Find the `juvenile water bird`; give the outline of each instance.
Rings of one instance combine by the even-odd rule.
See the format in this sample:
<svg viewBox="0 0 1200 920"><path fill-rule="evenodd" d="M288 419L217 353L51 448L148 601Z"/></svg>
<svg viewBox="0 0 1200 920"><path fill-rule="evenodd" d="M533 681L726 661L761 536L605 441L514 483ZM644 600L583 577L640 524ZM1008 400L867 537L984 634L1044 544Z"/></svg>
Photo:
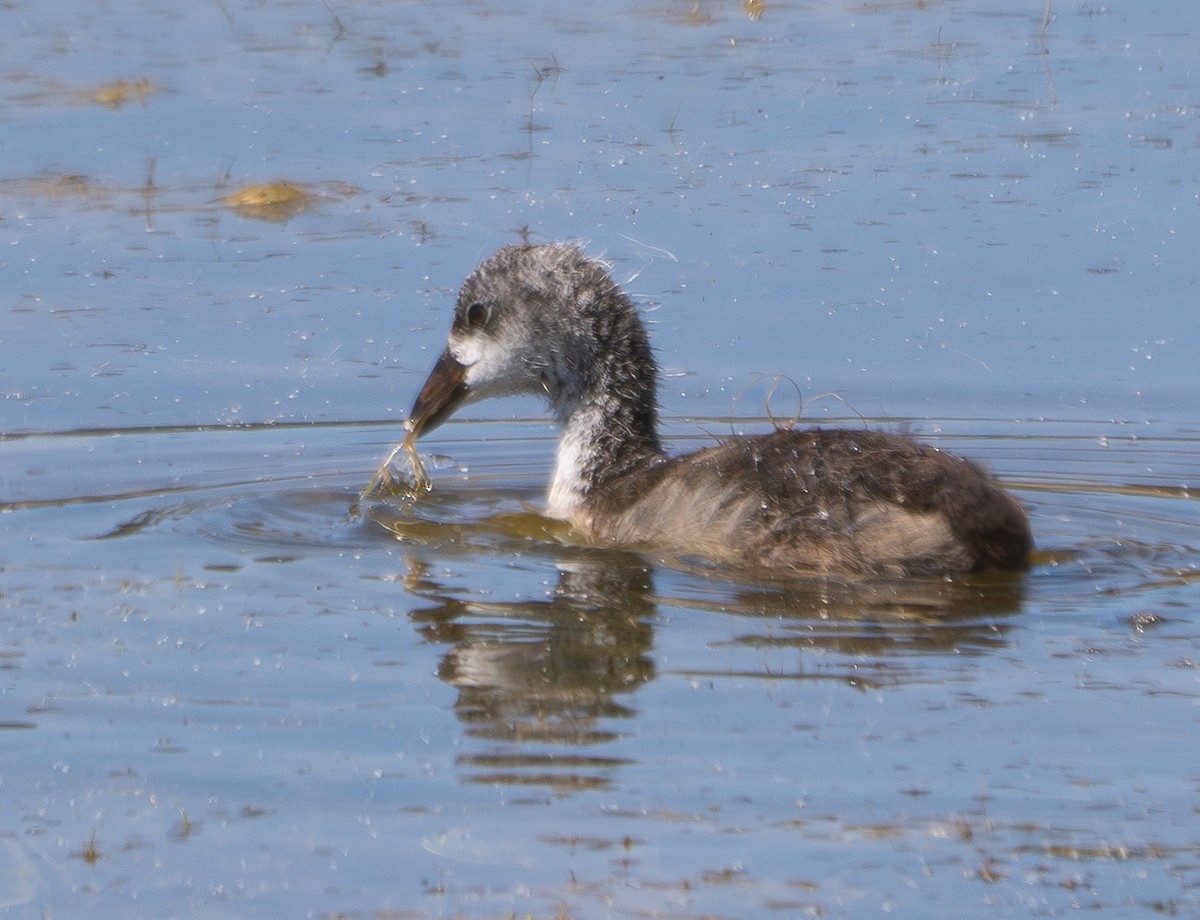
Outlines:
<svg viewBox="0 0 1200 920"><path fill-rule="evenodd" d="M1016 500L975 464L903 436L865 429L776 430L768 434L732 437L694 453L669 458L658 436L657 366L639 313L603 265L572 244L508 245L477 266L460 288L447 345L417 396L407 424L410 442L434 429L465 403L494 396L529 393L545 395L561 430L547 504L547 515L569 521L596 542L653 547L740 564L809 573L942 574L1027 567L1032 545L1028 518Z"/></svg>

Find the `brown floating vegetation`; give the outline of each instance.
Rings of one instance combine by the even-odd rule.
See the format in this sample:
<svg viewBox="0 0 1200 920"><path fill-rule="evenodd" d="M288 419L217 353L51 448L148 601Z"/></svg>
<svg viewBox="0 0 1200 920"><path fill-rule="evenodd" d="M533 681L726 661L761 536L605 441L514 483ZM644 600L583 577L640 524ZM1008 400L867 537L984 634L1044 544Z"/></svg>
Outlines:
<svg viewBox="0 0 1200 920"><path fill-rule="evenodd" d="M108 190L97 184L86 175L69 173L43 174L26 177L0 180L0 195L28 195L33 197L57 199L75 197L93 199L100 199L108 196Z"/></svg>
<svg viewBox="0 0 1200 920"><path fill-rule="evenodd" d="M99 849L95 831L93 831L88 841L82 850L76 854L80 858L90 865L94 865L106 856Z"/></svg>
<svg viewBox="0 0 1200 920"><path fill-rule="evenodd" d="M8 97L8 101L26 105L97 105L112 109L118 109L131 102L145 103L151 97L164 91L162 87L148 77L132 80L119 78L90 87L70 87L55 80L32 77L27 80L31 85L30 91Z"/></svg>
<svg viewBox="0 0 1200 920"><path fill-rule="evenodd" d="M162 90L146 76L139 80L131 82L123 79L119 79L101 85L92 90L85 92L85 98L91 103L114 109L119 108L132 101L143 102Z"/></svg>
<svg viewBox="0 0 1200 920"><path fill-rule="evenodd" d="M44 173L20 177L0 178L0 199L28 197L62 201L78 200L90 207L103 206L126 209L131 213L145 214L148 226L153 226L156 214L168 212L186 212L207 213L214 209L229 208L246 218L283 222L324 202L346 199L360 194L361 190L341 180L328 180L310 184L304 184L283 180L261 184L248 185L229 195L223 176L215 186L212 182L167 186L156 181L156 160L152 157L147 159L145 183L140 186L113 185L85 174L67 173Z"/></svg>

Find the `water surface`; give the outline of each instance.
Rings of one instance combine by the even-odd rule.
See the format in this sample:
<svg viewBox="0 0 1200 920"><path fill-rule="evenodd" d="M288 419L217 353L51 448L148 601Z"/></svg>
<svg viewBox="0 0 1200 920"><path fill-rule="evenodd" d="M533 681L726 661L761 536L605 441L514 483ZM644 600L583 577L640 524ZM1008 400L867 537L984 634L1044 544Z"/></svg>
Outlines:
<svg viewBox="0 0 1200 920"><path fill-rule="evenodd" d="M119 7L15 2L1 11L0 267L7 296L0 343L0 904L12 917L546 917L1187 916L1200 909L1200 660L1194 291L1200 238L1194 60L1200 20L1190 3L1056 4L1043 32L1043 3L769 4L757 19L737 2L568 9L552 4L144 3ZM661 400L673 451L798 414L804 422L903 429L989 464L1028 506L1040 549L1029 575L944 580L765 582L693 561L582 547L537 514L554 438L533 400L477 406L424 442L436 487L414 505L353 507L443 343L455 286L480 256L520 238L585 240L643 305L665 373ZM280 207L235 207L247 188L283 182L300 193Z"/></svg>

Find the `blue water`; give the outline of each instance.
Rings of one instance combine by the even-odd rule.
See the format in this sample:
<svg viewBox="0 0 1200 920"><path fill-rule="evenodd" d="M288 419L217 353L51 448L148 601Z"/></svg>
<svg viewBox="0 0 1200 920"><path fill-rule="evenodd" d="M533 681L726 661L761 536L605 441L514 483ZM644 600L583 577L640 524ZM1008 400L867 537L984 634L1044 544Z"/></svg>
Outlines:
<svg viewBox="0 0 1200 920"><path fill-rule="evenodd" d="M0 10L0 275L6 295L0 342L0 905L11 917L624 917L1193 915L1200 905L1196 721L1200 718L1195 301L1200 230L1196 57L1200 15L1192 3L1055 4L1043 34L1043 2L768 5L756 21L737 3L660 5L243 3L78 5L17 1ZM575 546L536 516L554 437L535 400L476 405L423 443L436 487L411 509L352 508L443 343L456 285L480 257L519 238L583 240L643 306L664 372L661 401L673 450L798 414L808 422L902 428L989 464L1029 507L1040 563L1019 581L756 584L727 571ZM247 186L282 179L305 189L308 207L286 219L237 212L225 200ZM120 106L96 101L118 78L139 89Z"/></svg>

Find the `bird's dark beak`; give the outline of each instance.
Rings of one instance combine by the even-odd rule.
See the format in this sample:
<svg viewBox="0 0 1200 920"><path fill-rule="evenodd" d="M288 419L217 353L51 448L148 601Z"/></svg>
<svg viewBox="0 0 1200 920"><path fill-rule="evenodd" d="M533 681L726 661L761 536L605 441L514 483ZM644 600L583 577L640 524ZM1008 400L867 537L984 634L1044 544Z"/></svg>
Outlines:
<svg viewBox="0 0 1200 920"><path fill-rule="evenodd" d="M411 440L415 441L425 433L434 429L453 414L454 410L466 399L468 388L465 382L466 368L446 349L442 354L418 394L406 424Z"/></svg>

